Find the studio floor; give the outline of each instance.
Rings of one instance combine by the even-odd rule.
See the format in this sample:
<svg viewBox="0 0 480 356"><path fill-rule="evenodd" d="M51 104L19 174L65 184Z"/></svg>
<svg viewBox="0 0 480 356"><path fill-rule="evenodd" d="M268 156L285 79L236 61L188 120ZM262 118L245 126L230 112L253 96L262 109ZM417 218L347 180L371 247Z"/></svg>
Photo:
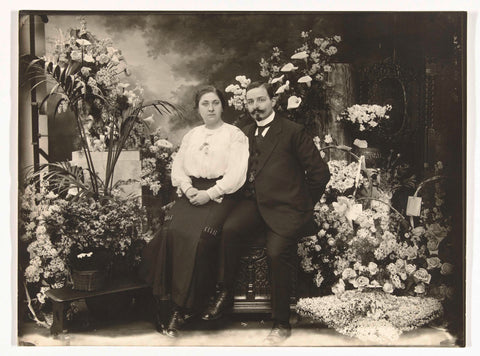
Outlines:
<svg viewBox="0 0 480 356"><path fill-rule="evenodd" d="M207 323L201 320L193 320L182 333L181 337L173 339L156 332L152 321L127 318L100 321L91 319L83 320L78 320L70 324L68 331L56 336L50 335L49 330L32 322L26 322L19 328L18 345L23 346L264 346L263 341L269 332L271 325L267 315L240 314L228 316L219 321ZM355 346L379 346L383 345L364 341L342 335L331 329L326 328L305 319L299 319L293 325L292 336L279 346L328 346L332 347ZM440 347L454 347L456 340L451 334L440 328L425 327L417 330L403 333L397 341L389 346L417 346Z"/></svg>

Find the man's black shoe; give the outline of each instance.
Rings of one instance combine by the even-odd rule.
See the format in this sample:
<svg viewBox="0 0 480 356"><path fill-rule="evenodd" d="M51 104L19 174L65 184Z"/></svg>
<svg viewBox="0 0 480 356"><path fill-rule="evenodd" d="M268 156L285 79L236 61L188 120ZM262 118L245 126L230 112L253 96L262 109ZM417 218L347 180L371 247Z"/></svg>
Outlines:
<svg viewBox="0 0 480 356"><path fill-rule="evenodd" d="M154 319L155 327L156 331L162 334L165 332L165 326L162 319L160 315L161 314L157 312L155 315L155 321Z"/></svg>
<svg viewBox="0 0 480 356"><path fill-rule="evenodd" d="M166 329L165 334L168 336L173 338L178 337L180 331L182 327L185 322L184 317L180 311L175 311L172 315L172 316Z"/></svg>
<svg viewBox="0 0 480 356"><path fill-rule="evenodd" d="M207 321L216 320L220 318L226 310L233 306L233 297L225 290L221 290L211 305L207 309L202 317L202 319Z"/></svg>
<svg viewBox="0 0 480 356"><path fill-rule="evenodd" d="M264 341L264 344L271 346L274 346L279 344L286 340L291 334L291 327L289 323L280 323L276 322L273 327L269 334Z"/></svg>

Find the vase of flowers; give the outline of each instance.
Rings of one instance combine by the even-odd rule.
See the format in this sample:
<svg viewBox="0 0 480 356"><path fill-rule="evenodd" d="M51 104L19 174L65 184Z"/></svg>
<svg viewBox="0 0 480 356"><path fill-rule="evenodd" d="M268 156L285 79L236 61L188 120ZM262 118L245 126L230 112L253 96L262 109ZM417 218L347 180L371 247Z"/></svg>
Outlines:
<svg viewBox="0 0 480 356"><path fill-rule="evenodd" d="M379 106L381 105L355 104L344 111L337 117L337 121L345 122L346 128L350 130L354 140L353 144L355 148L355 152L359 155L364 155L366 160L367 165L376 167L382 162L383 147L389 139L384 129L384 122L389 119L388 113L392 110L392 105Z"/></svg>

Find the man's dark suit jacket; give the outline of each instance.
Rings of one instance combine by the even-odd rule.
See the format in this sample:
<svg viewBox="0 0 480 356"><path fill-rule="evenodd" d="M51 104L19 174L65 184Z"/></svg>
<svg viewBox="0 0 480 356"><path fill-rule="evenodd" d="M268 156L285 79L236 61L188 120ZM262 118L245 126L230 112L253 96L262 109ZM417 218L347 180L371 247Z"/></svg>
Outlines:
<svg viewBox="0 0 480 356"><path fill-rule="evenodd" d="M318 150L302 126L287 119L276 113L274 120L262 143L262 149L258 159L258 164L254 182L257 202L260 213L270 229L282 236L296 238L316 233L316 226L313 220L313 208L322 195L330 177L328 166L322 159ZM252 123L242 128L252 145L254 139L256 124ZM251 177L249 171L247 178Z"/></svg>

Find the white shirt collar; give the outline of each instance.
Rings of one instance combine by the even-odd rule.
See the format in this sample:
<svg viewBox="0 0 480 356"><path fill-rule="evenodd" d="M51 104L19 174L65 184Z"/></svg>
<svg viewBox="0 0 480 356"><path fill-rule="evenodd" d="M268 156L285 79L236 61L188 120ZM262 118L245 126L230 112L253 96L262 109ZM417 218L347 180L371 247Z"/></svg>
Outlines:
<svg viewBox="0 0 480 356"><path fill-rule="evenodd" d="M255 120L257 125L257 126L261 127L269 124L273 121L275 114L275 113L273 110L270 116L265 119L260 121Z"/></svg>

